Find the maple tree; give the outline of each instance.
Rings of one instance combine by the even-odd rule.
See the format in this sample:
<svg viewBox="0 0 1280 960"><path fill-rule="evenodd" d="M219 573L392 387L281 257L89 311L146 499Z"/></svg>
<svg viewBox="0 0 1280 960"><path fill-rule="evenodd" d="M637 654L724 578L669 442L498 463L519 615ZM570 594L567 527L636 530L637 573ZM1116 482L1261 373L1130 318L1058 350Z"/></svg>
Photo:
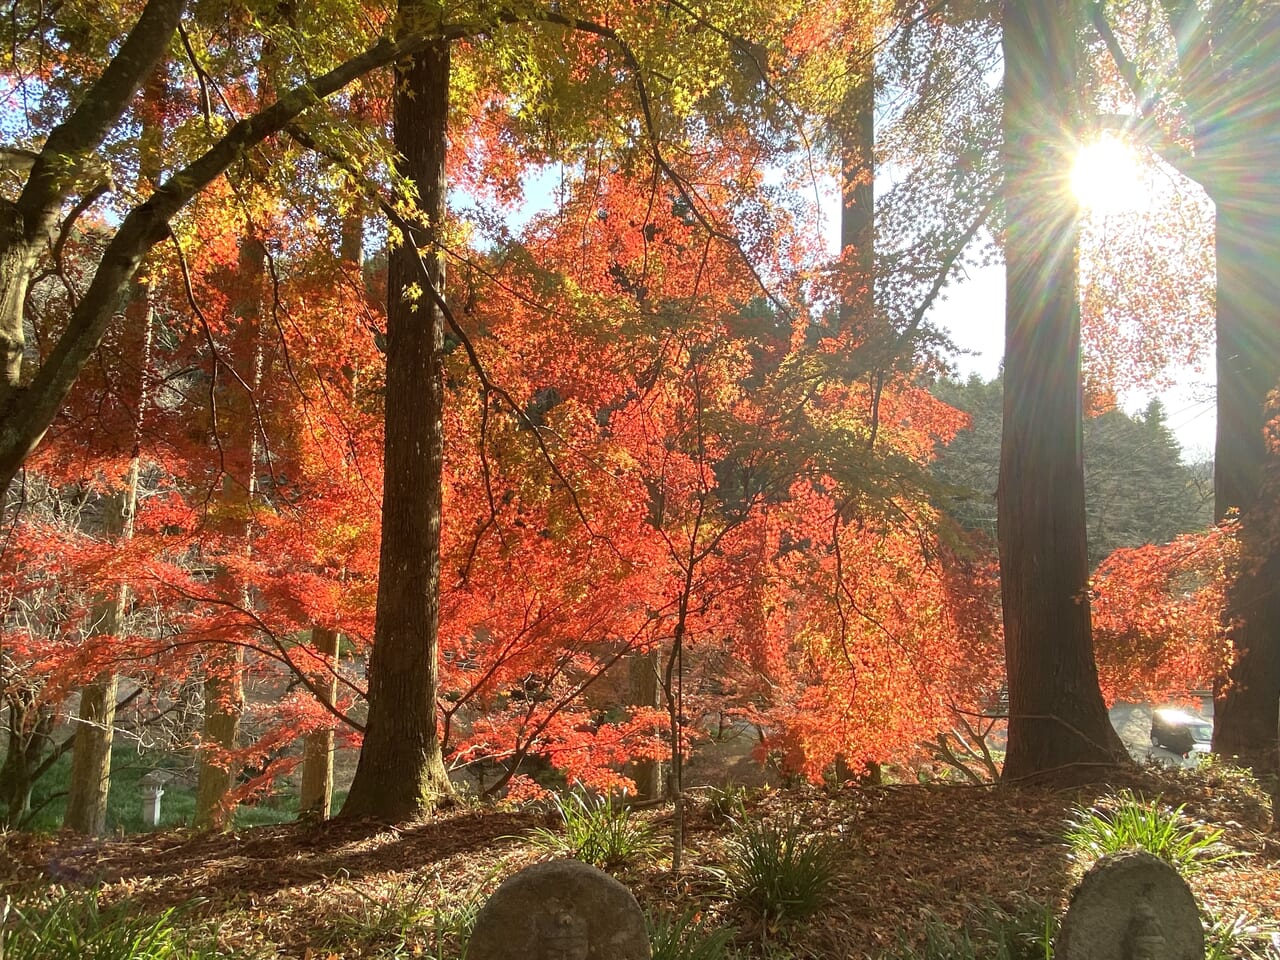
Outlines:
<svg viewBox="0 0 1280 960"><path fill-rule="evenodd" d="M928 502L925 465L964 420L925 389L941 339L924 318L995 209L997 92L982 76L996 43L989 4L942 13L913 4L584 4L503 8L404 1L395 13L229 9L226 19L152 0L119 53L110 56L112 29L83 14L102 49L67 68L84 81L58 92L13 183L23 189L7 214L26 231L6 248L12 378L0 398L6 468L50 496L21 518L0 570L11 606L33 614L4 634L13 765L3 779L13 819L21 819L32 776L57 750L48 725L66 691L123 673L158 701L203 683L201 821L213 824L302 759L287 746L308 739L304 809L325 816L334 737L362 748L345 816L414 817L450 793L446 762L491 794L530 795L539 766L601 791L633 786L624 763L668 759L678 812L684 758L709 719L759 727L762 755L811 780L914 757L957 717L984 711L1000 682L994 571ZM820 168L845 194L840 255L833 261L809 228L818 206L770 183L769 168L794 181ZM97 154L138 182L100 212L97 186L55 171L57 156ZM533 169L559 177L557 197L521 228L503 222ZM64 499L101 511L136 489L132 537L64 510ZM874 125L875 72L919 93ZM875 150L912 173L872 207ZM633 661L656 691L624 706L622 667ZM125 616L92 632L94 603L124 601ZM74 816L78 830L100 830L100 797ZM241 706L243 684L276 692L281 702ZM359 241L387 231L386 271Z"/></svg>

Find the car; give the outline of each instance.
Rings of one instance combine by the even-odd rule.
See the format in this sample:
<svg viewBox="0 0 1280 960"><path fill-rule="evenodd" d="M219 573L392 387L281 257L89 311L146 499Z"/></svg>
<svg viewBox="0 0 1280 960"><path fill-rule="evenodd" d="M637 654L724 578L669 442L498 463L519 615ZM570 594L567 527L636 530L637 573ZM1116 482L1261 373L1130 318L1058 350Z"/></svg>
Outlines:
<svg viewBox="0 0 1280 960"><path fill-rule="evenodd" d="M1193 753L1208 753L1211 749L1213 726L1210 719L1175 708L1162 708L1153 711L1151 725L1151 742L1153 747L1161 747L1173 753L1186 757Z"/></svg>

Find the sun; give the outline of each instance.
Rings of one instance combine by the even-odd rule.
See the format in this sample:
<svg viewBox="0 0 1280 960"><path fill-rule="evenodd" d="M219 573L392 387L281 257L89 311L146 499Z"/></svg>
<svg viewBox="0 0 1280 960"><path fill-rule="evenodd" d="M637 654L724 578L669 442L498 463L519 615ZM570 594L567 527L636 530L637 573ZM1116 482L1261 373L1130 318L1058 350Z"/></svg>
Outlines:
<svg viewBox="0 0 1280 960"><path fill-rule="evenodd" d="M1150 188L1141 173L1137 155L1130 145L1108 134L1098 139L1082 145L1076 155L1070 178L1071 189L1083 212L1105 215L1134 211L1146 206L1150 199Z"/></svg>

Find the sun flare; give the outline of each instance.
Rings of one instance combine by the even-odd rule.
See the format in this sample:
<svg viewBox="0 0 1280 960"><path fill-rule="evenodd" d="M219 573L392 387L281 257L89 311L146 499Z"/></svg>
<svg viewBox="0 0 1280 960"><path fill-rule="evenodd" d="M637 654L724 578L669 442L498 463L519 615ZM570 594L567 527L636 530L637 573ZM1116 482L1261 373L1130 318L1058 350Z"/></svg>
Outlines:
<svg viewBox="0 0 1280 960"><path fill-rule="evenodd" d="M1131 146L1109 135L1099 139L1082 145L1076 155L1070 178L1072 191L1083 212L1106 215L1140 209L1150 201L1150 190L1141 173L1137 156Z"/></svg>

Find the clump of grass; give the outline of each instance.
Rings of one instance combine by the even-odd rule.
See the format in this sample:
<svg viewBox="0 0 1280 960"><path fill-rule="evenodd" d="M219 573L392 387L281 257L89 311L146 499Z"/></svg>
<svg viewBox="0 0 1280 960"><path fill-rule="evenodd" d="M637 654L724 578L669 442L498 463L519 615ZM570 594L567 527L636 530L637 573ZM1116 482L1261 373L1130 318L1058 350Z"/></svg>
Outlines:
<svg viewBox="0 0 1280 960"><path fill-rule="evenodd" d="M1206 960L1231 960L1238 957L1247 960L1274 960L1280 956L1280 925L1273 921L1243 915L1227 920L1207 921L1205 933Z"/></svg>
<svg viewBox="0 0 1280 960"><path fill-rule="evenodd" d="M134 904L123 902L107 906L101 905L96 891L65 895L21 905L11 905L6 897L0 908L0 956L7 960L199 960L220 955L212 945L202 946L191 943L181 924L182 908L173 907L156 914L141 913Z"/></svg>
<svg viewBox="0 0 1280 960"><path fill-rule="evenodd" d="M1135 849L1144 850L1164 860L1185 875L1195 873L1235 855L1221 846L1222 831L1192 820L1183 814L1184 806L1169 808L1156 801L1147 801L1125 790L1112 797L1104 798L1091 807L1077 807L1073 809L1065 836L1077 859L1090 864L1105 855Z"/></svg>
<svg viewBox="0 0 1280 960"><path fill-rule="evenodd" d="M573 857L605 870L613 870L655 854L660 847L650 825L632 816L632 811L621 801L615 802L612 798L594 796L583 791L573 791L566 795L555 797L554 802L562 821L562 832L541 827L531 832L527 839L536 847L551 855Z"/></svg>
<svg viewBox="0 0 1280 960"><path fill-rule="evenodd" d="M481 903L479 897L474 896L451 902L445 900L445 893L434 876L412 885L398 885L372 893L353 886L363 905L358 911L341 917L330 932L329 941L334 946L359 942L366 954L382 960L408 960L412 958L429 958L433 960L451 960L464 956Z"/></svg>
<svg viewBox="0 0 1280 960"><path fill-rule="evenodd" d="M730 898L768 924L783 924L806 919L829 901L840 864L837 843L829 837L810 835L797 815L789 815L770 821L752 821L739 826L727 844L725 867L711 871L721 879Z"/></svg>
<svg viewBox="0 0 1280 960"><path fill-rule="evenodd" d="M924 916L923 939L918 943L900 942L898 948L885 956L884 960L1053 960L1053 938L1056 928L1053 910L1044 905L1028 901L1011 912L991 904L981 908L970 923L958 930L934 914Z"/></svg>
<svg viewBox="0 0 1280 960"><path fill-rule="evenodd" d="M745 819L747 791L745 787L734 784L728 784L723 787L711 786L706 789L707 809L712 819L721 822L735 823Z"/></svg>
<svg viewBox="0 0 1280 960"><path fill-rule="evenodd" d="M646 924L652 952L652 960L727 960L734 931L730 928L710 929L702 918L692 912L677 916L662 912L646 913Z"/></svg>

